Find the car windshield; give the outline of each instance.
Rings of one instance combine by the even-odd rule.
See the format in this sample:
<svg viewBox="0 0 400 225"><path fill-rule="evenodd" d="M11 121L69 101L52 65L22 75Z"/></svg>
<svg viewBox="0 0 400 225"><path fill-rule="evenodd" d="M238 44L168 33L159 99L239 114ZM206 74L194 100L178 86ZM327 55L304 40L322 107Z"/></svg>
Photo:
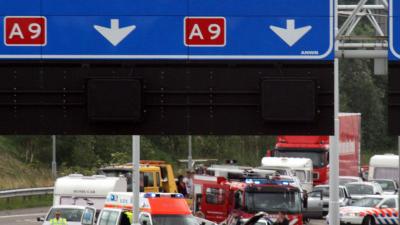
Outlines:
<svg viewBox="0 0 400 225"><path fill-rule="evenodd" d="M54 218L55 218L55 216L56 212L60 212L60 217L65 219L69 222L80 222L82 217L83 211L85 210L81 209L63 208L53 208L46 219L46 221L48 221Z"/></svg>
<svg viewBox="0 0 400 225"><path fill-rule="evenodd" d="M378 183L382 187L383 191L389 191L393 192L397 189L396 188L393 181L387 180L375 180L374 182Z"/></svg>
<svg viewBox="0 0 400 225"><path fill-rule="evenodd" d="M312 193L310 193L310 197L319 197L318 192L322 192L322 196L325 197L329 198L329 187L327 186L319 186L321 187L316 187L314 188ZM344 197L344 193L342 188L339 188L339 194L340 198L343 198Z"/></svg>
<svg viewBox="0 0 400 225"><path fill-rule="evenodd" d="M348 183L360 181L358 179L352 178L339 178L339 184L342 185L346 185Z"/></svg>
<svg viewBox="0 0 400 225"><path fill-rule="evenodd" d="M246 192L245 203L246 208L249 213L258 212L262 211L267 212L275 212L284 211L292 213L300 212L301 208L301 203L300 196L299 192L290 191L290 192L287 191L283 192Z"/></svg>
<svg viewBox="0 0 400 225"><path fill-rule="evenodd" d="M199 222L191 215L156 215L152 216L153 225L199 225Z"/></svg>
<svg viewBox="0 0 400 225"><path fill-rule="evenodd" d="M312 151L301 149L292 150L280 149L276 149L275 154L276 157L283 157L302 158L307 158L311 159L315 168L319 168L325 166L326 164L324 156L325 155L323 151L314 150Z"/></svg>
<svg viewBox="0 0 400 225"><path fill-rule="evenodd" d="M364 198L354 201L352 204L351 202L351 206L364 207L376 207L382 199L383 198L378 198L366 197L368 198Z"/></svg>
<svg viewBox="0 0 400 225"><path fill-rule="evenodd" d="M347 189L351 196L352 195L372 195L374 194L373 189L374 188L370 185L362 184L352 184L350 183L345 185Z"/></svg>

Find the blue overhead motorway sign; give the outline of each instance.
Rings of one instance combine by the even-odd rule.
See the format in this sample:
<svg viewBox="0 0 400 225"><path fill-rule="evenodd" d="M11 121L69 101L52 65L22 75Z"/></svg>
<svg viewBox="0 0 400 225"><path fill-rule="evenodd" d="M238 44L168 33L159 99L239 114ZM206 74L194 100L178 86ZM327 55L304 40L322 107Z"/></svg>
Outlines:
<svg viewBox="0 0 400 225"><path fill-rule="evenodd" d="M389 56L388 56L390 61L400 61L400 2L397 0L390 0L389 13L389 45L390 47Z"/></svg>
<svg viewBox="0 0 400 225"><path fill-rule="evenodd" d="M1 23L0 36L4 39L0 46L0 58L5 59L177 59L181 60L194 59L240 59L297 60L307 59L312 60L333 60L334 56L333 26L334 0L161 0L87 0L83 1L65 0L0 0L0 19Z"/></svg>

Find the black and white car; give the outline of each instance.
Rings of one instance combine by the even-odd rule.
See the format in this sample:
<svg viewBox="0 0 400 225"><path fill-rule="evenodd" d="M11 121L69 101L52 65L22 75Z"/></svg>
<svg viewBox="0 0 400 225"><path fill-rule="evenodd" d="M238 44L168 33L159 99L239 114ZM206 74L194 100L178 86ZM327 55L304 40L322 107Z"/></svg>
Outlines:
<svg viewBox="0 0 400 225"><path fill-rule="evenodd" d="M398 206L398 202L397 195L373 195L371 196L366 196L354 202L349 206L343 207L340 208L340 223L343 225L351 224L354 225L364 225L387 224L398 224L397 220L398 212L397 208Z"/></svg>

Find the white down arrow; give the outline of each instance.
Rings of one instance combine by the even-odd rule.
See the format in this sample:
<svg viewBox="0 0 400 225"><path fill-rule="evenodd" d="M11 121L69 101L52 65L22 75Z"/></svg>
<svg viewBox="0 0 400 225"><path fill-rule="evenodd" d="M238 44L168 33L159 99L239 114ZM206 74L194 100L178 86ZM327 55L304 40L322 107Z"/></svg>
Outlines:
<svg viewBox="0 0 400 225"><path fill-rule="evenodd" d="M129 26L122 28L119 27L119 19L111 19L111 26L110 28L97 25L94 25L94 28L112 44L112 45L116 46L127 37L130 33L136 29L136 26L134 25Z"/></svg>
<svg viewBox="0 0 400 225"><path fill-rule="evenodd" d="M274 26L270 26L270 29L276 34L287 44L291 47L295 44L306 34L312 29L312 26L307 26L295 29L295 20L291 19L290 20L286 20L286 28L283 28Z"/></svg>

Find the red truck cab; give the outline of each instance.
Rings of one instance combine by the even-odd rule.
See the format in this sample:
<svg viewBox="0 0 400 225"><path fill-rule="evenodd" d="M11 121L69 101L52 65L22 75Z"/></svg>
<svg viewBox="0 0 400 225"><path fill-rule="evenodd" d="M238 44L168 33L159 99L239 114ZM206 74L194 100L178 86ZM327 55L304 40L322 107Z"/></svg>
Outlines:
<svg viewBox="0 0 400 225"><path fill-rule="evenodd" d="M329 136L277 136L277 143L274 150L274 156L279 157L302 158L310 158L313 163L313 179L314 185L325 184L328 182L329 178L328 173L329 175Z"/></svg>
<svg viewBox="0 0 400 225"><path fill-rule="evenodd" d="M271 155L278 157L305 158L310 158L313 162L313 179L314 185L327 184L329 180L329 136L278 136L276 145ZM340 113L339 116L340 127L339 132L339 156L340 176L359 176L360 172L360 148L361 114L357 113Z"/></svg>

